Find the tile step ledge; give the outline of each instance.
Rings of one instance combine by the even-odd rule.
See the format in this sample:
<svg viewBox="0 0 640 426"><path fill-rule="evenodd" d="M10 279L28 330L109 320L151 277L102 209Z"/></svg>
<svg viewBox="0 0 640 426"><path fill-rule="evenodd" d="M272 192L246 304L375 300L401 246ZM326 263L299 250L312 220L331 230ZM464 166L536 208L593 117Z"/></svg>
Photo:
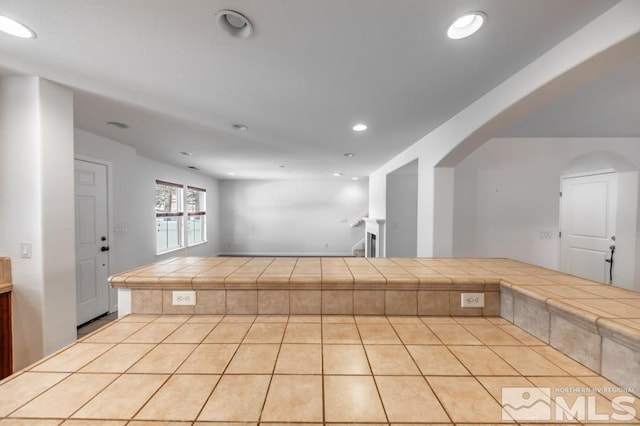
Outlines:
<svg viewBox="0 0 640 426"><path fill-rule="evenodd" d="M599 332L603 337L607 337L611 340L637 352L640 353L640 331L619 322L615 319L609 318L599 318L597 321Z"/></svg>

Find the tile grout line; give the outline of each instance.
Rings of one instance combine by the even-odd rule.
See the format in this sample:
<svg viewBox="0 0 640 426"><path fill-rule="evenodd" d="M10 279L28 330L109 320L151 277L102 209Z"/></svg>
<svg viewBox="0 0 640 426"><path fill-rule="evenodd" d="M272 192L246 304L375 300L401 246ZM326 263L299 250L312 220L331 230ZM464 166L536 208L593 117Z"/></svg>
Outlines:
<svg viewBox="0 0 640 426"><path fill-rule="evenodd" d="M410 355L411 359L420 373L420 375L431 391L438 402L438 403L451 422L451 424L454 424L453 418L447 409L442 402L442 401L427 379L427 376L425 376L420 368L413 355L405 343L404 340L400 339L405 350ZM420 320L429 332L434 335L437 340L441 343L443 343L439 336L421 319ZM400 337L397 330L393 326L393 324L390 324L396 333ZM462 365L466 370L466 366Z"/></svg>
<svg viewBox="0 0 640 426"><path fill-rule="evenodd" d="M324 324L323 326L322 315L320 318L320 339L321 361L321 387L322 409L322 419L323 425L326 424L326 407L325 398L326 394L325 383L325 372L324 349L324 341L323 332Z"/></svg>
<svg viewBox="0 0 640 426"><path fill-rule="evenodd" d="M10 412L3 418L8 418L13 414L34 401L45 393L51 390L65 382L71 377L76 374L116 374L117 376L77 409L64 419L69 419L69 418L96 397L100 393L118 379L123 373L81 373L80 370L111 350L123 341L115 343L106 343L111 345L111 347L86 363L82 365L74 371L33 371L33 369L62 354L79 343L84 343L84 341L77 341L52 354L42 360L24 370L17 375L16 378L27 372L34 374L66 374L68 375L46 389L39 393ZM91 333L86 337L96 334L104 328L109 328L113 325L118 322L118 320L110 322L112 323ZM136 333L136 330L122 340ZM3 383L3 385L13 380L13 379ZM148 323L140 329L145 328Z"/></svg>
<svg viewBox="0 0 640 426"><path fill-rule="evenodd" d="M369 358L369 354L367 353L366 348L359 329L358 324L354 315L354 321L356 329L358 333L363 351L367 360L368 365L371 373L371 377L374 383L375 388L386 419L387 421L387 425L391 423L383 400L381 395L377 381L375 379L375 375Z"/></svg>
<svg viewBox="0 0 640 426"><path fill-rule="evenodd" d="M225 375L226 372L233 359L237 353L244 339L248 333L251 327L255 322L255 317L251 324L251 325L245 332L236 347L235 351L229 359L226 365L223 370L219 375L220 376L215 385L214 385L205 401L198 411L193 421L194 424L201 415L204 409L212 398L213 394ZM223 317L214 329L216 329L219 324L222 324L222 322L227 315L224 315ZM212 330L207 337L214 331Z"/></svg>
<svg viewBox="0 0 640 426"><path fill-rule="evenodd" d="M135 418L160 391L174 376L178 370L186 361L200 345L202 343L196 343L196 345L189 353L180 364L175 369L172 373L167 374L167 377L162 383L136 411L133 415L130 421ZM188 323L188 322L194 315L190 315L188 319L183 322L180 326L149 351L135 363L128 368L123 375L139 362L147 355L153 350L161 345L167 339L174 334L181 328ZM207 335L211 333L215 329L219 323L214 324L212 329ZM146 374L144 373L128 373L131 374ZM174 344L172 343L165 343L168 344Z"/></svg>
<svg viewBox="0 0 640 426"><path fill-rule="evenodd" d="M263 416L267 400L271 387L275 373L275 371L280 355L283 343L284 337L289 320L287 316L287 321L281 337L280 340L277 353L274 362L271 372L269 383L267 387L262 405L257 421L258 424L260 424Z"/></svg>
<svg viewBox="0 0 640 426"><path fill-rule="evenodd" d="M453 425L454 424L453 419L437 394L423 373L416 361L413 355L407 347L404 341L399 335L392 322L391 327L397 335L401 342L403 347L410 357L414 363L420 374L420 375L436 399L438 403ZM424 327L431 333L442 343L442 341L436 333L434 333L422 319L420 319L423 323Z"/></svg>
<svg viewBox="0 0 640 426"><path fill-rule="evenodd" d="M179 368L200 344L197 344L189 353L180 364L173 372L168 374L164 381L160 385L135 412L129 420L128 422L135 418L144 408L158 393L171 379ZM160 346L163 342L180 329L184 325L188 323L186 322L194 316L189 314L189 317L171 333L159 342L137 361L130 366L127 370L119 375L116 379L92 398L91 400L95 399L96 396L104 391L109 386L122 377L132 368L136 365L151 352ZM89 401L76 411L77 412L89 403ZM151 322L157 324L161 323L154 320ZM144 373L128 373L131 374L146 374ZM157 375L164 375L164 373L154 374Z"/></svg>
<svg viewBox="0 0 640 426"><path fill-rule="evenodd" d="M450 349L448 344L445 344L446 348L459 363L469 372L470 376L462 376L465 377L470 377L474 379L487 393L491 398L497 402L497 404L501 405L501 401L498 401L489 390L480 381L477 377L457 355ZM505 362L519 374L519 376L508 376L511 377L523 377L521 373L514 367L500 356L499 354L495 353L497 356ZM491 350L488 345L478 339L481 343L481 345L466 345L464 346L475 347L483 346ZM457 322L457 319L453 318L456 320L457 324L461 326L466 330L473 335L462 323ZM486 377L501 377L499 376L491 375ZM520 347L523 345L519 345L515 347ZM457 345L451 345L452 346L459 346ZM476 339L478 338L474 336Z"/></svg>

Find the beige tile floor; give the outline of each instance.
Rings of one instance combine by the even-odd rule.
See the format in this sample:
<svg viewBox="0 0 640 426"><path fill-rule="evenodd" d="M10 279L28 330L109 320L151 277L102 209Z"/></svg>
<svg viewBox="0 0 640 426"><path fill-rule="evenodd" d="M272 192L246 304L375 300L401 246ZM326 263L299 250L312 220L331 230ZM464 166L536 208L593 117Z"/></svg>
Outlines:
<svg viewBox="0 0 640 426"><path fill-rule="evenodd" d="M615 385L500 318L304 316L173 316L129 316L113 322L85 337L77 343L0 383L0 425L200 425L309 423L314 424L470 424L516 423L502 418L501 401L503 387L550 387L552 398L575 402L579 397L592 398L597 415L608 417L615 412L610 401L619 394ZM572 423L592 423L595 417L587 411ZM640 405L634 397L632 407L640 414ZM610 391L595 393L594 387ZM625 423L640 423L637 417Z"/></svg>

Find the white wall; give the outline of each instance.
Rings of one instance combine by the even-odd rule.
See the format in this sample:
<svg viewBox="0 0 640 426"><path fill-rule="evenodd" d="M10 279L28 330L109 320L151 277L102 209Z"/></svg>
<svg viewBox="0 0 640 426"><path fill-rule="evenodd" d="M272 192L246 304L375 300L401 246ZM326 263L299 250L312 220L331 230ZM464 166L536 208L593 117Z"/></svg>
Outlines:
<svg viewBox="0 0 640 426"><path fill-rule="evenodd" d="M75 146L75 158L103 161L109 164L111 186L110 190L112 217L111 230L110 275L168 257L177 256L207 256L219 254L219 229L218 180L206 176L139 156L134 148L80 129L76 129ZM171 252L161 256L156 256L155 193L155 183L156 179L199 187L207 190L207 243ZM116 233L114 228L126 229L127 233ZM112 302L115 303L116 295L112 291Z"/></svg>
<svg viewBox="0 0 640 426"><path fill-rule="evenodd" d="M640 139L629 139L524 138L520 139L494 139L487 142L461 162L455 169L454 224L454 256L509 257L553 269L559 269L559 195L561 175L576 165L569 165L575 158L591 153L607 151L624 158L636 168L640 169ZM636 218L625 217L625 212L636 209L638 201L637 187L630 193L637 181L637 171L619 172L617 247L616 255L618 276L628 276L627 281L618 283L629 288L633 288L633 270L638 261L638 250L632 246L640 247ZM553 239L540 239L540 231L551 231ZM635 289L640 290L640 276L635 275Z"/></svg>
<svg viewBox="0 0 640 426"><path fill-rule="evenodd" d="M418 160L414 161L387 175L386 189L387 187L386 207L385 240L386 244L385 253L387 257L416 257L417 253L418 193Z"/></svg>
<svg viewBox="0 0 640 426"><path fill-rule="evenodd" d="M196 173L139 156L136 163L137 169L136 182L136 195L133 201L134 209L139 213L137 230L138 230L137 248L139 264L147 264L161 259L178 256L210 256L219 254L220 250L219 243L220 239L219 228L220 219L219 202L219 182L215 179ZM207 218L207 242L202 244L170 252L160 256L156 255L156 243L155 186L156 179L179 184L195 186L206 190Z"/></svg>
<svg viewBox="0 0 640 426"><path fill-rule="evenodd" d="M247 180L228 180L220 182L221 230L221 252L229 254L313 255L351 255L351 247L365 236L363 224L352 229L347 222L360 213L366 212L368 200L367 194L368 188L366 181L344 181L336 178L335 180L312 180L298 181L276 180L263 181Z"/></svg>
<svg viewBox="0 0 640 426"><path fill-rule="evenodd" d="M37 77L12 77L0 77L0 255L11 257L13 278L14 368L20 369L76 339L75 319L75 287L73 145L73 98L68 89ZM32 258L20 258L20 244L24 241L32 242Z"/></svg>

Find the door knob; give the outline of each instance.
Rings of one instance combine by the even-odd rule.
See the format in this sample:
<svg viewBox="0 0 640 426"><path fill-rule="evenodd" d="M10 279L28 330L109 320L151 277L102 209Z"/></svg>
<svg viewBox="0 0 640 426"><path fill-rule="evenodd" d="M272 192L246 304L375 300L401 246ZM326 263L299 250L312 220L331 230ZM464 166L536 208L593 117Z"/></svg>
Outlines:
<svg viewBox="0 0 640 426"><path fill-rule="evenodd" d="M108 246L104 246L102 247L101 248L101 252L106 252L110 250L110 247Z"/></svg>

